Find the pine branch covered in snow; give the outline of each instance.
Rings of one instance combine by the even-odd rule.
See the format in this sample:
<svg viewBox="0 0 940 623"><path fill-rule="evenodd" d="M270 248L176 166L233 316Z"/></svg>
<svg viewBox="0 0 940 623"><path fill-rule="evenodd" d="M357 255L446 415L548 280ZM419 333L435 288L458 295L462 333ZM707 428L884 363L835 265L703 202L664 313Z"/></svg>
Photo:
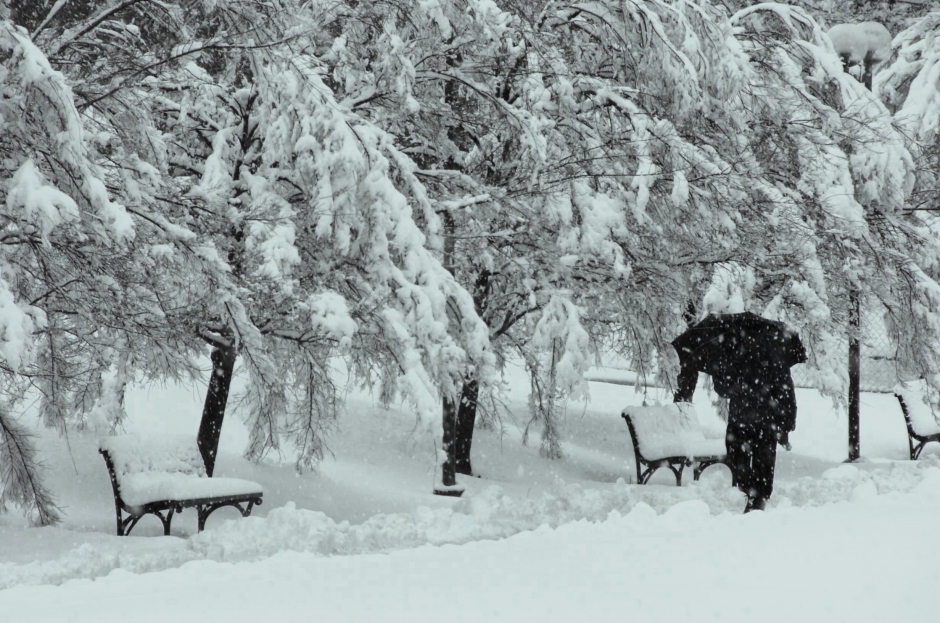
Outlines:
<svg viewBox="0 0 940 623"><path fill-rule="evenodd" d="M773 72L762 72L761 89L792 115L787 123L768 123L764 144L793 146L769 152L779 164L767 170L785 171L794 166L790 180L764 191L775 207L775 223L786 217L796 230L788 238L802 246L799 278L776 296L766 310L804 329L804 341L814 345L811 360L815 360L818 384L839 396L845 387L845 377L838 378L844 346L848 292L857 287L865 294L865 308L886 311L892 325L906 312L910 280L920 281L910 260L921 255L933 255L932 246L918 231L917 219L905 214L915 181L916 165L903 135L896 128L887 110L853 77L843 72L830 47L830 41L807 14L784 5L763 5L742 11L731 19L744 28L741 35L750 56L762 59L764 68L773 67ZM898 335L904 345L901 366L921 367L932 356L922 336L913 341ZM922 296L916 296L923 304L921 317L908 320L929 332L936 306ZM802 223L786 215L802 212Z"/></svg>
<svg viewBox="0 0 940 623"><path fill-rule="evenodd" d="M895 121L904 133L917 160L918 179L911 205L916 209L937 210L937 186L940 179L937 173L940 162L940 75L940 12L934 11L896 36L893 45L893 54L889 63L875 78L875 89L894 112Z"/></svg>
<svg viewBox="0 0 940 623"><path fill-rule="evenodd" d="M390 391L401 390L414 401L419 418L431 431L439 428L439 401L470 368L485 370L491 366L486 331L478 319L472 299L433 254L435 227L425 190L415 173L418 168L391 136L337 98L337 74L330 65L331 18L346 16L348 7L316 3L263 6L247 1L216 6L213 21L200 3L166 7L167 22L126 9L110 17L134 15L147 25L138 39L113 41L89 20L45 33L55 57L80 61L90 50L73 42L83 37L136 53L146 72L128 62L108 63L110 73L80 94L87 116L108 129L100 150L120 150L139 166L108 168L117 188L128 195L150 222L181 238L194 255L172 248L170 276L200 270L203 277L187 294L202 294L185 300L193 335L204 334L199 325L229 331L252 380L245 400L252 434L251 457L279 447L281 436L292 438L301 450L298 464L309 467L323 455L324 434L336 417L336 397L325 369L304 364L347 355L354 369L368 378L376 369ZM407 65L390 58L390 70L409 72ZM407 106L408 82L394 86ZM167 23L181 27L160 37Z"/></svg>
<svg viewBox="0 0 940 623"><path fill-rule="evenodd" d="M341 404L329 365L344 357L357 382L380 385L382 401L408 397L425 429L441 434L441 398L497 391L495 365L518 352L530 363L536 406L553 455L559 450L555 414L583 388L583 373L600 350L613 350L643 375L675 373L671 340L696 314L732 304L787 321L802 331L821 387L840 394L850 292L860 289L893 329L902 364L922 371L940 366L929 345L940 337L936 224L921 214L935 162L931 17L895 40L897 61L881 80L895 115L843 69L830 39L809 12L794 6L761 2L729 16L711 4L659 0L529 3L439 0L206 2L101 2L88 12L16 10L35 38L3 21L0 144L12 156L0 169L4 191L0 295L0 355L10 397L39 388L46 421L56 427L120 421L123 385L136 378L193 376L204 338L232 349L249 373L244 406L254 459L293 443L302 469L322 459Z"/></svg>
<svg viewBox="0 0 940 623"><path fill-rule="evenodd" d="M823 30L806 11L787 5L763 4L741 11L730 21L706 4L652 2L555 4L538 7L482 8L460 14L446 1L407 11L412 21L395 20L402 3L372 3L369 20L357 21L331 49L329 58L347 100L397 137L420 166L431 199L454 220L457 276L484 294L477 300L499 353L505 348L498 337L515 333L524 342L536 323L520 322L541 311L561 284L574 304L590 311L582 321L593 342L624 356L642 373L669 372L670 338L680 331L690 301L699 307L714 273L723 266L747 266L755 282L750 305L805 329L823 386L840 393L845 381L841 363L850 289L862 282L884 306L903 300L890 286L904 265L885 266L882 257L901 258L903 247L922 248L923 241L889 225L906 204L915 177L912 155L885 108L843 70ZM379 57L383 51L369 42L393 35L412 47L392 46L396 60L373 72L357 63L355 51L367 49ZM448 45L461 35L459 55Z"/></svg>
<svg viewBox="0 0 940 623"><path fill-rule="evenodd" d="M42 465L37 458L31 434L4 408L0 408L0 512L5 512L13 508L21 508L27 511L34 524L44 526L57 523L60 519L60 511L53 501L51 492L42 483Z"/></svg>
<svg viewBox="0 0 940 623"><path fill-rule="evenodd" d="M125 385L138 374L151 377L193 376L199 372L192 357L199 349L190 315L195 302L214 289L208 284L225 270L185 226L170 222L177 219L157 198L170 195L157 157L146 163L138 154L154 156L120 137L121 113L108 115L77 106L73 78L55 69L44 52L12 23L0 21L0 45L3 60L0 69L0 143L6 158L0 165L0 184L7 198L0 209L5 224L0 242L0 263L4 275L0 296L3 302L0 370L4 395L12 403L38 397L43 422L63 433L71 426L115 427L123 415L122 397ZM34 503L44 503L41 496L32 496Z"/></svg>

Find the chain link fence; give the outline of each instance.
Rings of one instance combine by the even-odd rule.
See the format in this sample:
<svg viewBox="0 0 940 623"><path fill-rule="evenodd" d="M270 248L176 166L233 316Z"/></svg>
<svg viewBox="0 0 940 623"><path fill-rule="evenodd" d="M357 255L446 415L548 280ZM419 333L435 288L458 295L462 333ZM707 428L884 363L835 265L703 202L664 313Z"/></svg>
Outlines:
<svg viewBox="0 0 940 623"><path fill-rule="evenodd" d="M878 314L863 311L861 316L860 337L860 392L872 393L894 394L895 388L900 379L896 348L891 339L883 319ZM652 376L643 377L632 371L629 362L625 359L614 356L607 356L602 367L593 369L585 375L588 380L624 385L666 389L675 389L657 381ZM819 389L818 372L813 374L806 364L799 364L790 369L796 387L808 389ZM846 356L841 374L848 375L848 337L847 332L841 345Z"/></svg>
<svg viewBox="0 0 940 623"><path fill-rule="evenodd" d="M899 379L899 372L896 349L891 340L883 319L879 316L867 311L863 309L860 320L860 392L893 394ZM793 367L791 371L795 386L805 388L817 388L817 382L804 363ZM844 347L848 354L848 340L847 335ZM846 360L846 375L848 365Z"/></svg>

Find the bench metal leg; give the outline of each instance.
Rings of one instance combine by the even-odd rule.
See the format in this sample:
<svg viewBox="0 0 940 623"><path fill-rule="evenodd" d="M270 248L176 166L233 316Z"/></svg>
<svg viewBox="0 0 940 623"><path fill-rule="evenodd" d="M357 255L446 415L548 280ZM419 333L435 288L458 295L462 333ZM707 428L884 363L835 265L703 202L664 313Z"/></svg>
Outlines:
<svg viewBox="0 0 940 623"><path fill-rule="evenodd" d="M226 506L233 506L239 511L242 517L248 517L254 505L262 503L258 500L249 500L246 507L242 508L242 503L238 502L228 502L196 506L197 514L197 528L199 532L203 531L208 517L211 513L220 508Z"/></svg>
<svg viewBox="0 0 940 623"><path fill-rule="evenodd" d="M159 511L150 511L139 515L129 514L125 517L122 517L123 514L119 509L117 517L117 536L128 536L132 530L142 518L149 514L156 516L162 523L165 537L170 535L172 519L175 511L181 511L181 508L169 508L166 517Z"/></svg>
<svg viewBox="0 0 940 623"><path fill-rule="evenodd" d="M122 520L119 520L118 532L118 536L129 536L130 530L134 527L141 517L139 516L129 515Z"/></svg>
<svg viewBox="0 0 940 623"><path fill-rule="evenodd" d="M655 462L646 463L646 469L639 474L637 483L643 485L648 483L655 471L662 467L666 467L672 471L676 479L676 485L681 486L682 471L686 463L679 463L660 461Z"/></svg>
<svg viewBox="0 0 940 623"><path fill-rule="evenodd" d="M122 520L119 517L118 521L117 532L118 536L129 536L130 532L142 518L148 514L152 514L158 518L163 526L165 536L169 536L174 509L171 507L165 517L162 512L157 511L153 511L139 515L129 515Z"/></svg>
<svg viewBox="0 0 940 623"><path fill-rule="evenodd" d="M168 511L165 521L160 513L156 513L161 519L163 523L164 527L164 535L169 537L170 533L171 525L172 518L176 509L170 508Z"/></svg>
<svg viewBox="0 0 940 623"><path fill-rule="evenodd" d="M196 506L197 514L197 531L201 533L204 529L206 520L211 512L218 507L204 506Z"/></svg>
<svg viewBox="0 0 940 623"><path fill-rule="evenodd" d="M697 463L693 471L693 476L695 481L699 480L702 473L706 468L712 465L725 463L721 460L711 460L707 461L702 461Z"/></svg>
<svg viewBox="0 0 940 623"><path fill-rule="evenodd" d="M925 445L931 441L936 441L940 442L940 434L934 434L926 436L917 434L914 428L913 422L905 400L901 394L895 394L898 401L904 417L908 432L910 460L917 460L923 450Z"/></svg>
<svg viewBox="0 0 940 623"><path fill-rule="evenodd" d="M928 437L909 437L910 458L912 461L918 459L926 445L932 441L940 442L940 435L932 435Z"/></svg>
<svg viewBox="0 0 940 623"><path fill-rule="evenodd" d="M694 465L693 473L693 477L695 481L699 480L702 473L706 468L712 465L725 463L724 459L720 458L714 459L703 460L705 461L685 460L675 460L669 461L665 460L652 462L643 462L645 469L641 469L638 463L638 484L647 484L656 470L662 467L666 467L672 471L676 479L676 485L681 487L682 481L682 476L684 467Z"/></svg>
<svg viewBox="0 0 940 623"><path fill-rule="evenodd" d="M676 486L681 486L682 472L685 464L677 464L679 465L671 464L668 465L669 469L674 473L676 480Z"/></svg>

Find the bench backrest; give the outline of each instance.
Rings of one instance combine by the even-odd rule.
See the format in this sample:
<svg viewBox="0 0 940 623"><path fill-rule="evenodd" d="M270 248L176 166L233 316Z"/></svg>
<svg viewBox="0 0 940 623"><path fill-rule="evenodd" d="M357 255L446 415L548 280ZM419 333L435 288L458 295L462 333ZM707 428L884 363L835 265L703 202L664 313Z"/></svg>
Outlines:
<svg viewBox="0 0 940 623"><path fill-rule="evenodd" d="M690 449L699 443L705 437L694 408L690 404L681 405L671 403L659 406L634 406L625 408L623 414L628 416L637 437L635 441L643 457L649 460L679 456L690 456Z"/></svg>
<svg viewBox="0 0 940 623"><path fill-rule="evenodd" d="M115 476L120 479L123 475L153 472L179 473L204 477L206 473L202 457L194 438L183 436L142 437L137 435L121 435L104 438L99 441L99 449L106 451L114 467Z"/></svg>
<svg viewBox="0 0 940 623"><path fill-rule="evenodd" d="M917 435L924 437L940 434L940 426L933 408L927 400L927 389L925 380L903 383L899 383L895 388L895 393L903 398L906 409L905 415L910 430Z"/></svg>

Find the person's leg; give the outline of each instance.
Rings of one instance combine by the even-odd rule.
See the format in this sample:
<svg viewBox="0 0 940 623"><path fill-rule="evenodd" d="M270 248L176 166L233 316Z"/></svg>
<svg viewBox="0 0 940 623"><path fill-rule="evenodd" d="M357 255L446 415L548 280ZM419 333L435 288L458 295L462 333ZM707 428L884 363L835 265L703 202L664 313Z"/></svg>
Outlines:
<svg viewBox="0 0 940 623"><path fill-rule="evenodd" d="M748 445L749 455L748 486L745 492L748 496L748 502L744 512L764 509L767 501L772 494L774 477L776 450L776 440L772 430L768 427L757 426L750 432Z"/></svg>
<svg viewBox="0 0 940 623"><path fill-rule="evenodd" d="M734 422L729 422L726 434L726 463L732 474L732 485L747 493L749 483L750 461L750 450L746 427Z"/></svg>
<svg viewBox="0 0 940 623"><path fill-rule="evenodd" d="M751 444L753 470L754 478L752 485L757 495L765 500L771 496L773 491L777 443L774 431L769 427L761 427L757 432Z"/></svg>
<svg viewBox="0 0 940 623"><path fill-rule="evenodd" d="M762 497L748 497L747 502L745 508L743 512L746 513L750 512L754 510L759 510L763 511L766 507L766 499Z"/></svg>
<svg viewBox="0 0 940 623"><path fill-rule="evenodd" d="M732 484L745 493L748 499L745 511L763 509L773 490L773 485L776 451L776 440L771 430L759 423L751 422L732 422L727 427L726 439L727 463L732 474Z"/></svg>

